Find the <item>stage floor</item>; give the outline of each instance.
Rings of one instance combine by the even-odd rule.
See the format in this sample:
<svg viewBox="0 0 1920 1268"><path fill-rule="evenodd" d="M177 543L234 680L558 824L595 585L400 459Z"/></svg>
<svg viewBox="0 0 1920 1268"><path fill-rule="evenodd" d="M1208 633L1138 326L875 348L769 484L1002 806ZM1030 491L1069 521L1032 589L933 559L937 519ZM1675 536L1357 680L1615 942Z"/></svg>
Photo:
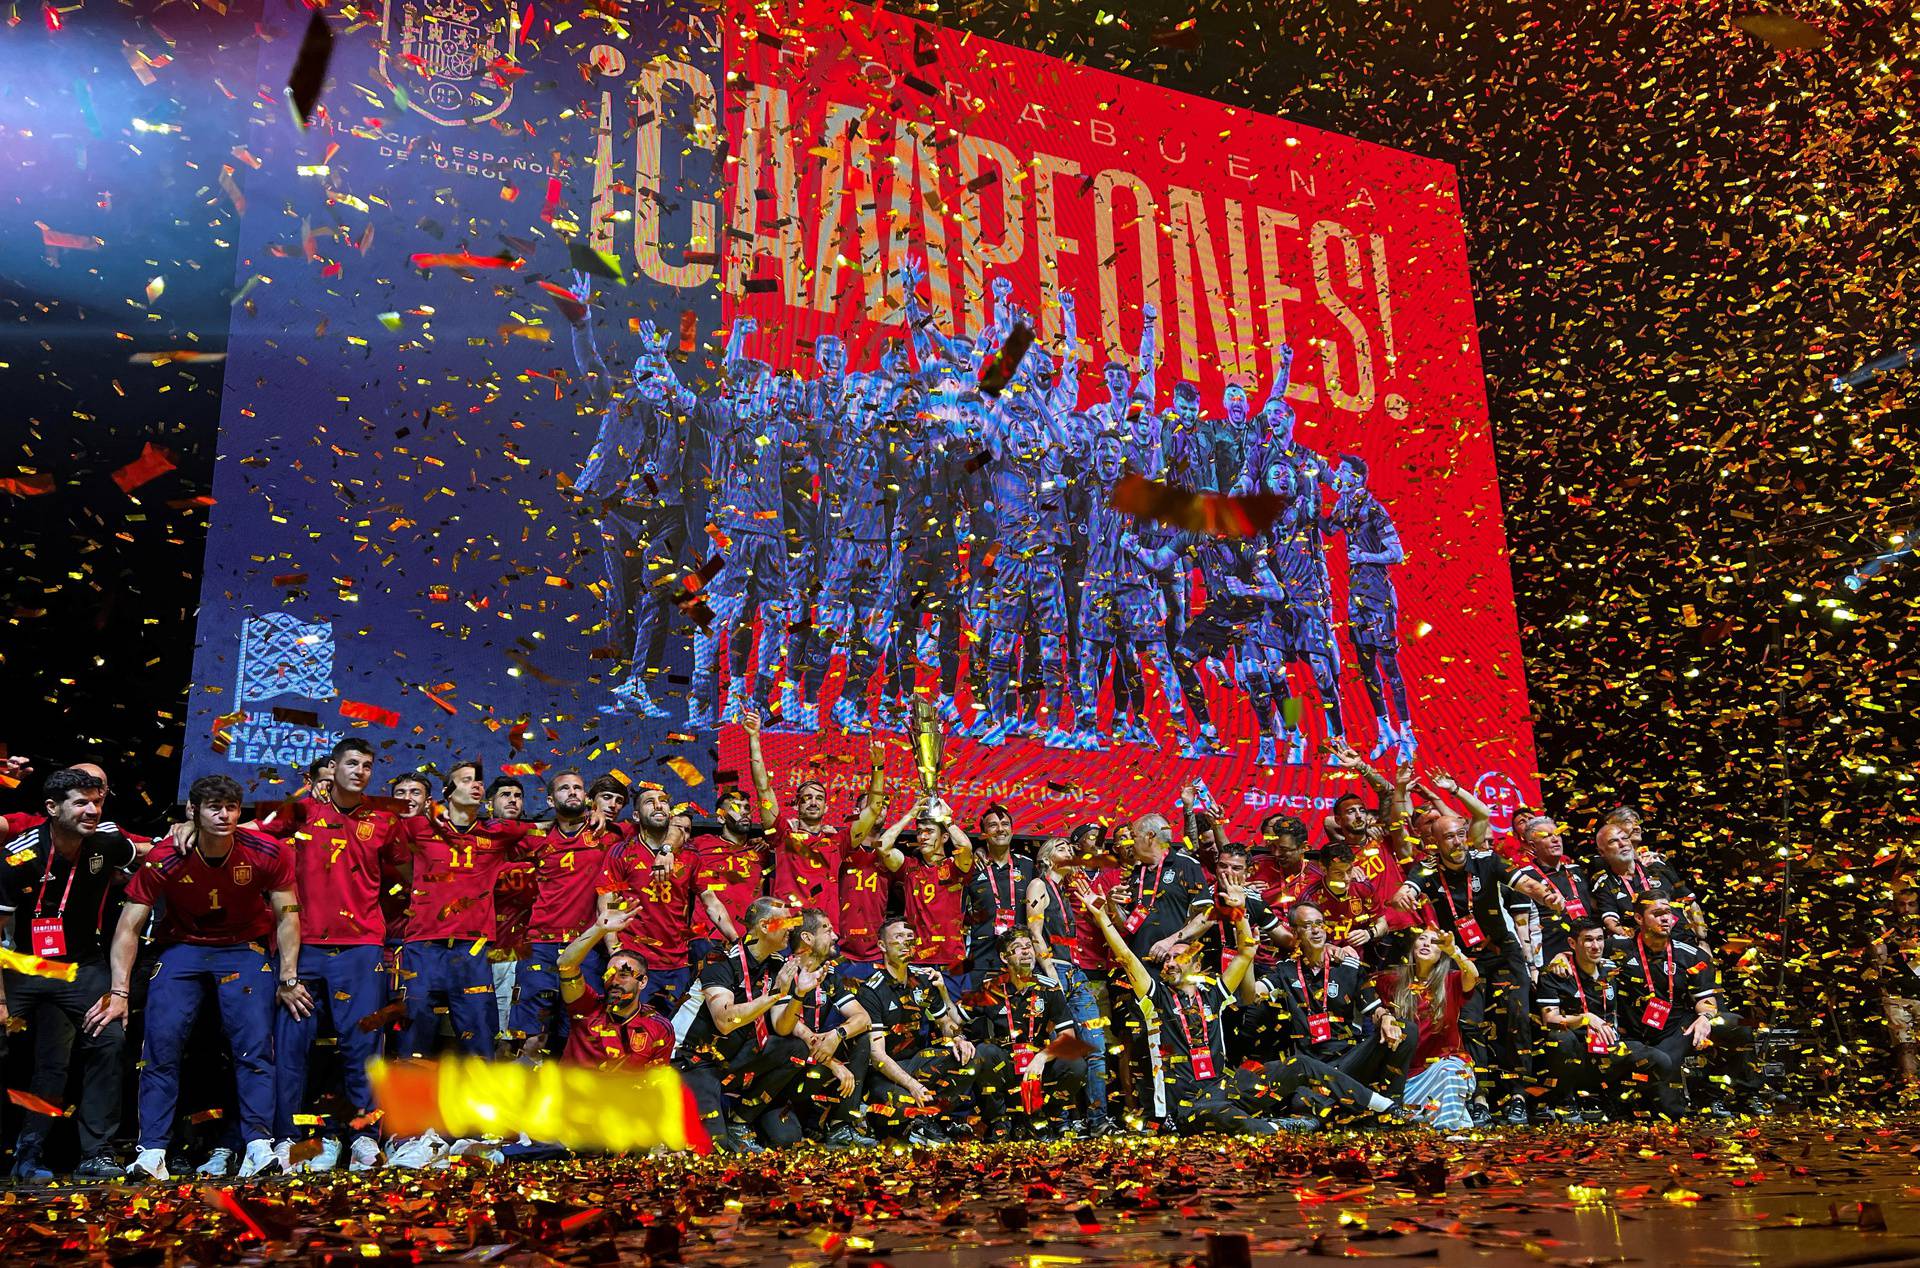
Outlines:
<svg viewBox="0 0 1920 1268"><path fill-rule="evenodd" d="M446 1261L528 1264L645 1262L649 1256L701 1265L872 1263L914 1268L936 1265L1275 1264L1298 1255L1466 1264L1845 1265L1920 1263L1920 1119L1840 1121L1803 1117L1683 1127L1522 1130L1454 1144L1423 1134L1172 1142L1150 1141L840 1154L801 1152L750 1160L600 1161L284 1180L216 1188L193 1185L17 1190L0 1194L0 1260L63 1263L91 1255L118 1264L279 1260L367 1264Z"/></svg>

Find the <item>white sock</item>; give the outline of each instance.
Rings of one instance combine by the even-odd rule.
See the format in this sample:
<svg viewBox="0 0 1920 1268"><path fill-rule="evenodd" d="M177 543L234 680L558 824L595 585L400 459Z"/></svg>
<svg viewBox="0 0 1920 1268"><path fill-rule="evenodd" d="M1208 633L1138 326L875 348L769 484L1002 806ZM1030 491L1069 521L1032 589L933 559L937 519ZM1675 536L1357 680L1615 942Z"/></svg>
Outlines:
<svg viewBox="0 0 1920 1268"><path fill-rule="evenodd" d="M1381 1113L1393 1107L1394 1102L1380 1093L1373 1093L1368 1103L1368 1108L1375 1113Z"/></svg>

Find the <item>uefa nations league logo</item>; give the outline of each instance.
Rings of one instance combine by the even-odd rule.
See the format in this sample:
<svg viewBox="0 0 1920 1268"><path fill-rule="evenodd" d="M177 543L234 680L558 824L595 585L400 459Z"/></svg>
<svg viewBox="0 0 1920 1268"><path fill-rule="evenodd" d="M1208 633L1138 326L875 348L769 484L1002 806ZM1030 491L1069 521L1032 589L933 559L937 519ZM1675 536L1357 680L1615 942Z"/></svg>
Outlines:
<svg viewBox="0 0 1920 1268"><path fill-rule="evenodd" d="M379 72L384 83L402 93L406 107L444 127L482 123L499 115L510 103L519 69L514 63L518 49L518 15L511 0L384 0Z"/></svg>
<svg viewBox="0 0 1920 1268"><path fill-rule="evenodd" d="M293 696L313 700L333 699L337 693L333 680L335 641L330 622L306 623L278 611L242 621L236 688L236 707L284 696Z"/></svg>

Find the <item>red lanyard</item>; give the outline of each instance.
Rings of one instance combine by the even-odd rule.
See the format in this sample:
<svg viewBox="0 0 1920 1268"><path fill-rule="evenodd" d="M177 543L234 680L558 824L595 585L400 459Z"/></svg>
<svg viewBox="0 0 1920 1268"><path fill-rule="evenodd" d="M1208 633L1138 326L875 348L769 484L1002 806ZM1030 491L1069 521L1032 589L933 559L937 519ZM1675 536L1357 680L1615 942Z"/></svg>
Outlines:
<svg viewBox="0 0 1920 1268"><path fill-rule="evenodd" d="M1665 947L1667 988L1665 1002L1671 1005L1675 997L1674 976L1674 960L1671 941ZM1643 974L1650 995L1658 997L1653 988L1651 970L1642 935L1636 934L1636 941L1640 955Z"/></svg>
<svg viewBox="0 0 1920 1268"><path fill-rule="evenodd" d="M1134 908L1138 911L1150 910L1157 900L1157 896L1164 884L1166 856L1157 864L1154 885L1150 894L1146 889L1144 883L1145 865L1141 865L1138 875L1140 880L1137 886L1138 891L1135 896Z"/></svg>
<svg viewBox="0 0 1920 1268"><path fill-rule="evenodd" d="M1580 977L1580 972L1576 962L1573 966L1573 979L1577 994L1580 1000L1583 1015L1591 1012Z"/></svg>
<svg viewBox="0 0 1920 1268"><path fill-rule="evenodd" d="M42 878L40 893L36 899L34 918L43 918L46 914L43 909L44 900L51 875L52 864L57 853L49 835L47 845L48 855ZM53 914L54 918L64 918L64 911L70 897L74 879L79 869L79 857L76 856L70 868L59 909Z"/></svg>
<svg viewBox="0 0 1920 1268"><path fill-rule="evenodd" d="M1638 893L1651 888L1653 884L1646 874L1637 857L1633 863L1633 873L1640 883L1640 889L1633 892Z"/></svg>
<svg viewBox="0 0 1920 1268"><path fill-rule="evenodd" d="M989 860L984 868L995 912L1001 910L1001 902L994 879L995 866ZM1008 876L1008 895L1005 906L1011 910L1014 905L1014 893L1017 879L1014 861L1010 858L1006 865Z"/></svg>
<svg viewBox="0 0 1920 1268"><path fill-rule="evenodd" d="M1321 966L1322 991L1320 1013L1328 1011L1327 1005L1328 993L1328 980L1330 976L1330 952L1328 952ZM1296 958L1296 972L1299 979L1302 994L1306 1001L1309 1012L1313 1012L1313 998L1305 977L1303 963Z"/></svg>
<svg viewBox="0 0 1920 1268"><path fill-rule="evenodd" d="M1443 869L1438 875L1443 896L1447 903L1451 917L1456 927L1459 923L1457 908L1451 894L1451 889Z"/></svg>
<svg viewBox="0 0 1920 1268"><path fill-rule="evenodd" d="M744 941L737 948L739 953L743 979L749 999L757 994L759 989L754 980L750 965L749 955Z"/></svg>

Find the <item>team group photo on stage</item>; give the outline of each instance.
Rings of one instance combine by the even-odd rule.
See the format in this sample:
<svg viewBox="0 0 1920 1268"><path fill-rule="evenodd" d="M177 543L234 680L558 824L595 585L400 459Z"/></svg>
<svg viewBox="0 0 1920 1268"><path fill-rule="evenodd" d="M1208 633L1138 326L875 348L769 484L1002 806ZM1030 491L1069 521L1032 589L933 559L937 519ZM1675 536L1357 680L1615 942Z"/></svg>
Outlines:
<svg viewBox="0 0 1920 1268"><path fill-rule="evenodd" d="M18 149L39 234L0 270L6 301L42 315L0 345L23 376L18 473L1 480L15 576L0 665L21 675L0 738L0 1136L19 1257L725 1262L1139 1262L1153 1236L1203 1238L1182 1261L1227 1267L1290 1254L1519 1254L1490 1229L1527 1209L1545 1245L1702 1264L1731 1236L1741 1263L1904 1250L1916 1192L1899 1178L1920 1084L1920 904L1911 803L1910 461L1897 458L1910 356L1832 311L1811 379L1743 350L1701 369L1699 271L1621 281L1679 304L1646 317L1567 308L1630 257L1596 237L1611 216L1658 240L1656 206L1591 186L1554 106L1528 128L1469 98L1436 102L1474 21L1390 85L1370 78L1382 35L1308 16L1278 62L1251 70L1250 15L1073 14L1058 36L919 8L389 0L113 14L53 6L8 37L24 95L0 106L0 148ZM1714 81L1749 116L1842 38L1809 14L1713 18L1764 75ZM1718 133L1668 180L1731 277L1763 279L1776 257L1700 203L1711 171L1751 170ZM1841 1193L1820 1236L1753 1240L1755 1228L1813 1227L1767 1187L1771 1171ZM1535 197L1559 164L1580 173L1558 218ZM78 455L130 437L102 487ZM1883 241L1820 268L1882 267ZM1667 32L1710 19L1631 13Z"/></svg>

